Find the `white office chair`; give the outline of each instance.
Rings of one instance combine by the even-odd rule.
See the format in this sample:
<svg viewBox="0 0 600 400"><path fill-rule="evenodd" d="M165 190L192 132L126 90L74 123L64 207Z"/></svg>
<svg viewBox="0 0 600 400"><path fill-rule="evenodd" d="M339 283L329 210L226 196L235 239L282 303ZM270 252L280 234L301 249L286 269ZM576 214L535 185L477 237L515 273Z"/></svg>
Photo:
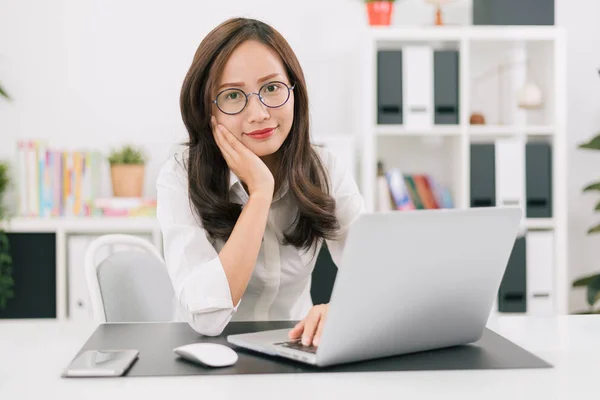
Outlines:
<svg viewBox="0 0 600 400"><path fill-rule="evenodd" d="M174 306L174 291L162 257L154 246L147 241L139 237L121 234L112 234L102 236L95 240L88 246L85 256L85 268L87 284L94 318L98 323L109 322L161 322L173 320ZM116 251L98 263L98 254L108 246L112 248L127 247L127 251Z"/></svg>

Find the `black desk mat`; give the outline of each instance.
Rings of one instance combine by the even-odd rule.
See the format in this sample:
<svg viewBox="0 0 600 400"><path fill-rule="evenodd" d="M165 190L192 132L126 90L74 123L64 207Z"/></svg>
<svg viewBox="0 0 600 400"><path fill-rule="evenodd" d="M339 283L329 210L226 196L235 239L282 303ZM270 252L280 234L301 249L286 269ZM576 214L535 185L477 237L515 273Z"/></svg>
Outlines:
<svg viewBox="0 0 600 400"><path fill-rule="evenodd" d="M410 354L321 368L282 358L269 356L243 349L227 343L226 335L273 329L291 328L295 323L288 321L268 322L231 322L220 337L208 337L197 334L187 323L133 323L101 324L88 340L80 351L95 349L137 349L140 353L139 358L128 371L126 376L159 376L257 374L282 373L407 371L437 370L473 370L496 369L551 368L551 365L487 328L479 341L472 344ZM175 347L196 342L208 342L225 344L235 349L239 356L237 363L231 367L211 368L181 359L172 351Z"/></svg>

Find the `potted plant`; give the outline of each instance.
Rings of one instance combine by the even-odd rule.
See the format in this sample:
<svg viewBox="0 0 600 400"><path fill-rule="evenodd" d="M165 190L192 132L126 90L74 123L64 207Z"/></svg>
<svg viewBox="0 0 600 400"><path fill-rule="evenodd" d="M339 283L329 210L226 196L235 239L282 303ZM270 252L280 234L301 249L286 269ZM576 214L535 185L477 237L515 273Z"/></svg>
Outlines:
<svg viewBox="0 0 600 400"><path fill-rule="evenodd" d="M583 277L575 281L572 286L575 287L587 287L587 302L590 307L588 311L580 312L584 314L600 313L600 310L594 310L594 306L600 301L600 273L584 277ZM579 148L593 150L600 150L600 133L588 142L580 145ZM585 192L600 191L600 181L588 185L582 190ZM600 223L588 228L588 234L591 235L600 233ZM600 203L599 201L595 207L595 211L600 211Z"/></svg>
<svg viewBox="0 0 600 400"><path fill-rule="evenodd" d="M113 195L116 197L142 197L146 159L143 151L127 144L119 150L112 151L109 157Z"/></svg>
<svg viewBox="0 0 600 400"><path fill-rule="evenodd" d="M367 7L368 19L370 26L389 26L391 23L391 17L393 10L393 3L397 0L364 0Z"/></svg>
<svg viewBox="0 0 600 400"><path fill-rule="evenodd" d="M12 259L10 255L8 237L0 225L0 310L5 309L9 300L14 297L13 287L14 285L14 281L12 275ZM7 214L3 202L3 198L10 183L8 163L0 162L0 223L7 217Z"/></svg>

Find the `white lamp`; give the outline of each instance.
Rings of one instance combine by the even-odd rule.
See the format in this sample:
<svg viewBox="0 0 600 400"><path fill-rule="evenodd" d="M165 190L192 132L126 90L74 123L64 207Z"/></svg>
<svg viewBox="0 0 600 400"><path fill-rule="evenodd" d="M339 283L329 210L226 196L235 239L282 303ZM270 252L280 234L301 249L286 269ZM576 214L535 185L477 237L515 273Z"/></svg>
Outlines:
<svg viewBox="0 0 600 400"><path fill-rule="evenodd" d="M516 93L517 106L522 109L529 110L539 109L543 103L543 95L541 90L537 84L528 79L525 83ZM501 95L502 91L501 89L504 85L503 80L505 72L511 69L528 64L528 60L525 61L500 64L475 78L474 82L475 86L477 82L497 76L499 89L498 112L499 124L503 126L503 100ZM485 118L482 113L477 112L472 114L471 119L471 124L485 124Z"/></svg>
<svg viewBox="0 0 600 400"><path fill-rule="evenodd" d="M525 83L525 84L522 88L518 90L517 95L517 101L519 107L528 110L540 108L543 102L541 89L533 82L530 81Z"/></svg>

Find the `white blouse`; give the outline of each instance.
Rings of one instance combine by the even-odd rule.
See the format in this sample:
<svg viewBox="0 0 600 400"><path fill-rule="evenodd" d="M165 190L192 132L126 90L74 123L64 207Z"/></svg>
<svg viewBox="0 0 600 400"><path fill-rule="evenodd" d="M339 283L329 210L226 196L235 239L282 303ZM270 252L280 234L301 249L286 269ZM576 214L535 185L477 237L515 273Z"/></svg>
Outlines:
<svg viewBox="0 0 600 400"><path fill-rule="evenodd" d="M157 181L157 216L163 236L165 260L177 299L176 320L187 321L193 329L202 334L212 336L219 335L230 321L279 320L301 320L313 305L310 294L311 276L322 241L318 245L317 252L300 250L290 245L282 246L283 233L295 218L298 209L286 184L275 194L270 209L262 245L248 285L239 303L234 306L228 282L218 254L225 244L221 239L211 240L202 226L200 218L195 218L188 199L187 174L179 159L170 158L161 169ZM364 209L364 202L348 167L344 165L328 150L318 147L317 151L329 176L330 184L330 193L336 201L336 215L340 224L339 239L326 241L333 260L339 268L346 237L350 226ZM244 205L249 197L237 176L230 171L229 200Z"/></svg>

